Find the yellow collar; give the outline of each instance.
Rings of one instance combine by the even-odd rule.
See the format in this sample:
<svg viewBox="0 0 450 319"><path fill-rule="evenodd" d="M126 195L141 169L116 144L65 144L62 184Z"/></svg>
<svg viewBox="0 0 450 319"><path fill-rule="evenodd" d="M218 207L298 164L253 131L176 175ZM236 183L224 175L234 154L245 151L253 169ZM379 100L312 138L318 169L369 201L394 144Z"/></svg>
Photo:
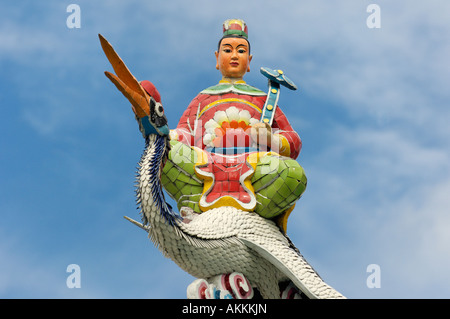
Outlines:
<svg viewBox="0 0 450 319"><path fill-rule="evenodd" d="M220 79L219 84L232 84L232 82L228 80L221 80ZM234 84L245 84L247 83L243 80L239 80L233 83Z"/></svg>

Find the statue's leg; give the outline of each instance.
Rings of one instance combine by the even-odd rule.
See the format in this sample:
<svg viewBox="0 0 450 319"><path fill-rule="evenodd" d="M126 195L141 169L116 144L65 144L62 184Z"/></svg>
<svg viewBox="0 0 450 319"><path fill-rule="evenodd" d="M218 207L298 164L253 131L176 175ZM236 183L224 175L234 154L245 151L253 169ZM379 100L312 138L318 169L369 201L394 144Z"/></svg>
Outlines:
<svg viewBox="0 0 450 319"><path fill-rule="evenodd" d="M197 160L197 153L190 147L180 142L174 141L172 140L168 159L161 174L161 181L164 188L171 197L177 202L178 210L182 207L190 207L197 213L201 213L201 211L198 204L203 190L203 182L195 175L194 167Z"/></svg>
<svg viewBox="0 0 450 319"><path fill-rule="evenodd" d="M274 155L261 156L256 166L255 172L251 180L254 188L257 201L255 211L262 216L266 218L273 218L278 216L293 206L306 189L307 179L303 169L296 160L287 157Z"/></svg>

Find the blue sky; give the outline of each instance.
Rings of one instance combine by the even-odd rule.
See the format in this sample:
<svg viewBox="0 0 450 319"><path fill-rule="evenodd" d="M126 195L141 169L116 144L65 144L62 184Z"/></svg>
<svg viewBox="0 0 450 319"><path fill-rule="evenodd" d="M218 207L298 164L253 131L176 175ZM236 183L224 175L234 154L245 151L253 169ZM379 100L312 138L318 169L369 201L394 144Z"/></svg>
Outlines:
<svg viewBox="0 0 450 319"><path fill-rule="evenodd" d="M450 292L450 195L450 90L450 3L443 1L277 1L204 1L180 1L24 1L0 4L0 129L0 298L186 298L186 286L194 279L160 254L143 232L123 219L124 215L139 219L134 198L134 173L144 145L129 104L103 74L104 70L112 70L100 47L97 34L101 33L110 41L138 79L152 80L160 92L171 127L175 127L182 112L199 91L218 82L221 76L215 68L214 53L224 19L238 17L247 21L253 54L252 69L245 79L250 84L265 90L267 82L258 70L262 66L282 69L301 89L294 92L283 90L279 103L303 141L303 148L298 160L308 175L308 188L289 219L288 234L303 254L325 280L349 298L450 298ZM371 29L366 26L367 5L377 3L381 10L381 29ZM81 7L81 28L68 29L66 8L73 2ZM81 270L81 288L68 289L66 267L77 263ZM380 265L381 287L369 289L366 284L367 265Z"/></svg>

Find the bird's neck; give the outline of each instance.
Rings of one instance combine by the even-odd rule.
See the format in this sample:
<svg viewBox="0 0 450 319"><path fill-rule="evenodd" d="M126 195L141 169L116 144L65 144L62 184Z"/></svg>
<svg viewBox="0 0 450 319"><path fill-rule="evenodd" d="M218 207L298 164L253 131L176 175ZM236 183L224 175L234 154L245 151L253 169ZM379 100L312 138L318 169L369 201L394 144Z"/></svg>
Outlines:
<svg viewBox="0 0 450 319"><path fill-rule="evenodd" d="M146 142L146 147L139 164L137 178L137 187L136 191L141 212L143 218L144 224L148 223L151 228L160 227L173 227L179 217L166 203L162 189L160 179L163 161L167 155L168 150L166 137L154 134L150 134Z"/></svg>

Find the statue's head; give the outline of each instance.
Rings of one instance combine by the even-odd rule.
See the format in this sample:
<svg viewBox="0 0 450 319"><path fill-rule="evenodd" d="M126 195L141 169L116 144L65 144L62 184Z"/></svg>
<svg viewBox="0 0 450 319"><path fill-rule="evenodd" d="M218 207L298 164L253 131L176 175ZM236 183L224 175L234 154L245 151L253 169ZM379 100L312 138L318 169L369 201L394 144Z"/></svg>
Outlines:
<svg viewBox="0 0 450 319"><path fill-rule="evenodd" d="M252 55L250 53L250 43L248 40L248 29L244 21L239 19L228 19L223 24L223 36L219 42L218 49L215 53L217 63L216 67L222 74L223 78L236 79L241 80L245 74L245 73L250 71L250 63L252 59Z"/></svg>
<svg viewBox="0 0 450 319"><path fill-rule="evenodd" d="M164 113L164 109L161 102L161 98L159 93L153 83L147 80L145 80L140 82L141 87L142 86L149 96L149 108L148 121L141 122L141 130L145 136L151 133L166 136L169 134L168 122L166 117Z"/></svg>

